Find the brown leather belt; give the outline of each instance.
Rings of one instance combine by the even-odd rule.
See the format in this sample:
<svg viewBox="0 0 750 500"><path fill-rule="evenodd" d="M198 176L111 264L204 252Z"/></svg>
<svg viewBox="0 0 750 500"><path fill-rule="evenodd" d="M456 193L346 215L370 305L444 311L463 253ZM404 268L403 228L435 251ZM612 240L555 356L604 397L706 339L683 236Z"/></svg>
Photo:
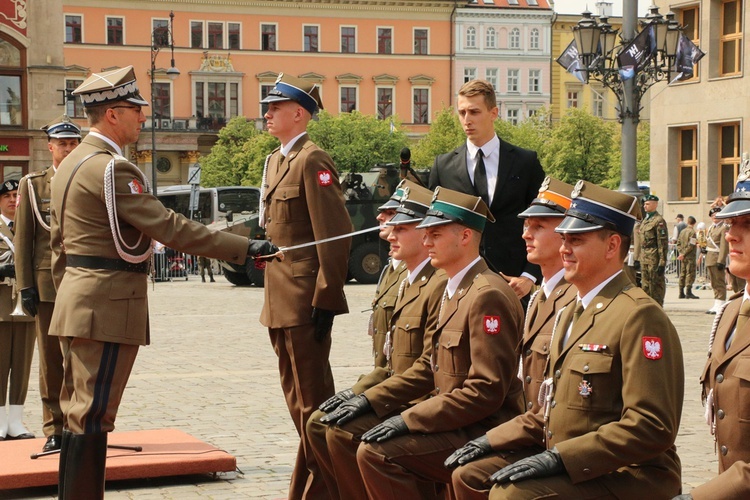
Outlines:
<svg viewBox="0 0 750 500"><path fill-rule="evenodd" d="M147 274L149 269L149 261L145 261L140 263L129 263L121 259L115 259L93 256L71 255L66 255L66 267L72 267L111 270Z"/></svg>

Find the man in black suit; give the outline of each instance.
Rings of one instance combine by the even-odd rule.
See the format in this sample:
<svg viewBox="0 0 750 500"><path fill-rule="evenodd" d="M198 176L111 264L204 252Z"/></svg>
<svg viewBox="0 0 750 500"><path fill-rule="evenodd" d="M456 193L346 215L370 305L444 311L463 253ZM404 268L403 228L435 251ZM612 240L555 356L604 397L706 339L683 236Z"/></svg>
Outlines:
<svg viewBox="0 0 750 500"><path fill-rule="evenodd" d="M437 156L430 174L429 184L431 189L440 186L477 196L481 196L489 207L496 221L485 228L480 250L491 266L509 278L511 286L520 299L525 297L541 276L539 267L527 261L525 244L522 238L523 220L516 216L528 207L536 195L545 175L535 152L517 147L502 140L495 134L494 123L498 116L498 108L494 89L490 83L482 80L472 80L459 89L457 107L460 121L467 138L466 144L449 153Z"/></svg>

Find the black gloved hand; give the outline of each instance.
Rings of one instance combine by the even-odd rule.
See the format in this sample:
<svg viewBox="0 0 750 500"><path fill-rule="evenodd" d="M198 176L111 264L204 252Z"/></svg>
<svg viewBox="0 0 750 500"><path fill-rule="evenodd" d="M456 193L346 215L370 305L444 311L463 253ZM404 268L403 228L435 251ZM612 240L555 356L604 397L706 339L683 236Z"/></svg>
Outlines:
<svg viewBox="0 0 750 500"><path fill-rule="evenodd" d="M454 469L460 465L464 465L490 453L493 451L486 434L475 439L470 441L456 451L445 460L444 466L449 469Z"/></svg>
<svg viewBox="0 0 750 500"><path fill-rule="evenodd" d="M717 263L717 265L716 266L718 271L724 271L726 266L722 263Z"/></svg>
<svg viewBox="0 0 750 500"><path fill-rule="evenodd" d="M352 420L357 417L369 412L372 408L367 398L362 394L351 399L341 404L337 409L321 418L320 421L325 424L336 425L342 425Z"/></svg>
<svg viewBox="0 0 750 500"><path fill-rule="evenodd" d="M39 296L37 290L33 287L29 287L31 288L22 289L20 293L21 293L22 306L30 316L35 317L37 314L37 306L39 302Z"/></svg>
<svg viewBox="0 0 750 500"><path fill-rule="evenodd" d="M527 479L547 477L560 474L565 471L563 462L556 448L531 456L520 460L513 464L507 466L493 474L490 478L490 483L502 484L508 482L514 482Z"/></svg>
<svg viewBox="0 0 750 500"><path fill-rule="evenodd" d="M663 265L659 265L657 268L657 276L661 277L664 276L665 270L665 266Z"/></svg>
<svg viewBox="0 0 750 500"><path fill-rule="evenodd" d="M401 415L397 415L389 418L363 434L361 440L364 442L382 442L409 433L409 429Z"/></svg>
<svg viewBox="0 0 750 500"><path fill-rule="evenodd" d="M321 404L318 408L325 413L329 413L339 407L343 403L351 399L355 396L354 392L350 389L346 389L335 394Z"/></svg>
<svg viewBox="0 0 750 500"><path fill-rule="evenodd" d="M15 278L16 276L15 268L14 264L2 264L0 267L0 279L9 278Z"/></svg>
<svg viewBox="0 0 750 500"><path fill-rule="evenodd" d="M280 251L278 247L267 240L248 239L248 250L247 255L252 258L260 256L265 256L274 254Z"/></svg>
<svg viewBox="0 0 750 500"><path fill-rule="evenodd" d="M641 265L640 261L634 261L633 266L634 270L639 271L641 270Z"/></svg>
<svg viewBox="0 0 750 500"><path fill-rule="evenodd" d="M315 330L314 333L314 337L316 341L321 342L330 334L332 327L335 314L331 311L314 307L313 306L312 315Z"/></svg>
<svg viewBox="0 0 750 500"><path fill-rule="evenodd" d="M676 496L671 500L693 500L693 498L691 494L681 494Z"/></svg>

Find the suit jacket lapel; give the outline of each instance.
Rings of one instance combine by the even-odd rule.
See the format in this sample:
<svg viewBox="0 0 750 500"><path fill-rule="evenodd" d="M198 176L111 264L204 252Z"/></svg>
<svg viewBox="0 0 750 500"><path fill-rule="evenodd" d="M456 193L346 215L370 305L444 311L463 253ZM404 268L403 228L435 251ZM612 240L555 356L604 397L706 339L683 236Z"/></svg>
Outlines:
<svg viewBox="0 0 750 500"><path fill-rule="evenodd" d="M494 206L496 200L500 200L501 198L500 194L503 188L507 185L510 174L512 170L515 170L516 166L515 162L512 161L513 157L513 147L498 137L500 143L498 156L499 158L497 173L497 179L492 200Z"/></svg>
<svg viewBox="0 0 750 500"><path fill-rule="evenodd" d="M451 163L446 170L455 174L456 178L455 180L457 184L453 189L462 192L474 194L475 190L468 173L468 168L466 159L467 155L467 148L465 143L462 146L453 151L453 156L450 160Z"/></svg>
<svg viewBox="0 0 750 500"><path fill-rule="evenodd" d="M559 309L557 302L561 300L571 285L565 282L564 277L559 285L553 290L552 297L547 298L544 304L539 307L530 325L529 331L534 331L538 329L537 325L541 325L548 321Z"/></svg>

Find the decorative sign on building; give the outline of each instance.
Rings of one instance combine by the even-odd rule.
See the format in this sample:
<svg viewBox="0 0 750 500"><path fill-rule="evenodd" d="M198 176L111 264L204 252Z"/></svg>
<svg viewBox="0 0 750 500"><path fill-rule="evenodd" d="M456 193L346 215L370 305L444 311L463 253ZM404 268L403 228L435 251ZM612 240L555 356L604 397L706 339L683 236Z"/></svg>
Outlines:
<svg viewBox="0 0 750 500"><path fill-rule="evenodd" d="M219 54L213 55L209 55L208 52L204 52L202 57L201 64L199 71L222 73L230 73L235 71L232 64L230 55L228 53L226 56Z"/></svg>
<svg viewBox="0 0 750 500"><path fill-rule="evenodd" d="M27 0L7 0L0 2L0 22L12 27L14 30L26 35L27 25Z"/></svg>

